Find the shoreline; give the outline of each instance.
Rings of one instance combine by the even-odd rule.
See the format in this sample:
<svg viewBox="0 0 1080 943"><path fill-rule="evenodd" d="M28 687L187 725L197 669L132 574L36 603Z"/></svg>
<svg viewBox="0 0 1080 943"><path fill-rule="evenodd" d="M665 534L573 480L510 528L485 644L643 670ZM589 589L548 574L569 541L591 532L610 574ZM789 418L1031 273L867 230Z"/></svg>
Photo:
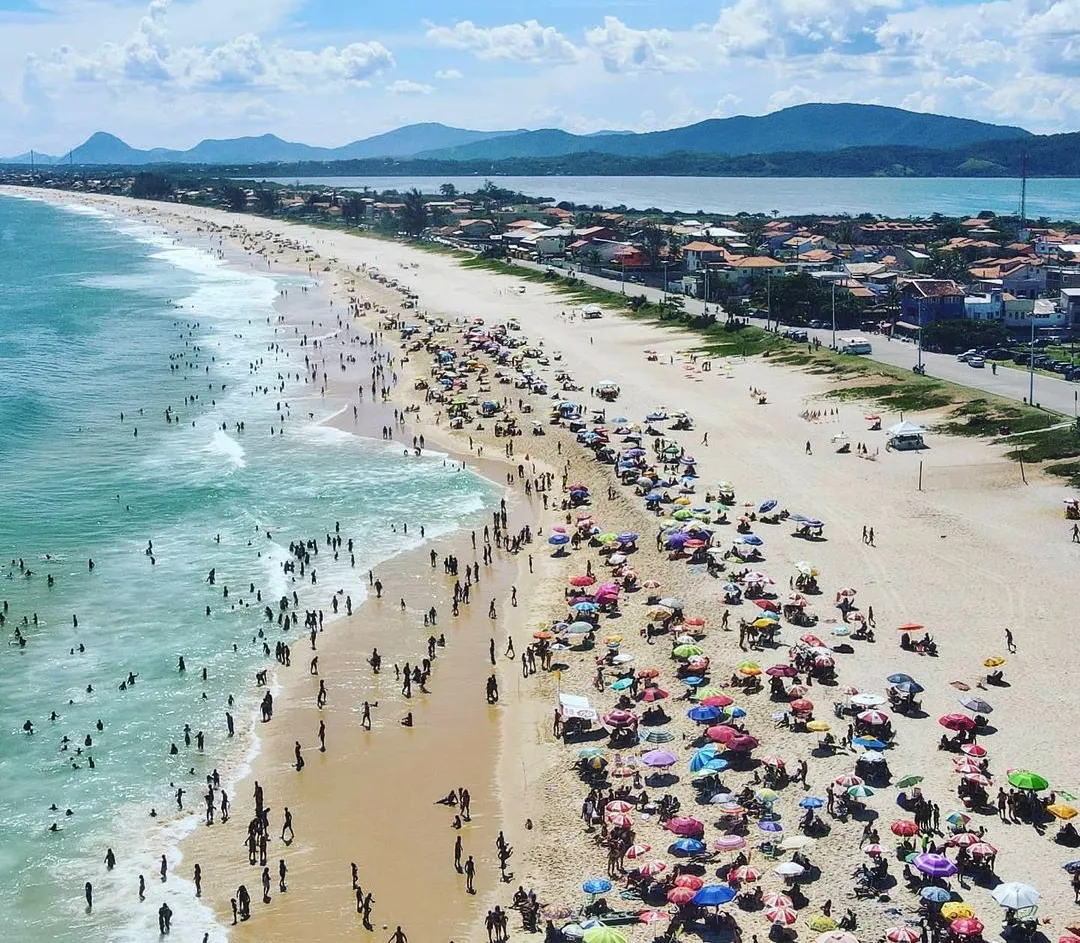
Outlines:
<svg viewBox="0 0 1080 943"><path fill-rule="evenodd" d="M1016 626L1021 653L1009 656L1009 689L990 691L998 734L987 741L996 774L1016 765L1044 770L1056 788L1073 787L1068 751L1059 750L1052 724L1033 730L1025 718L1068 712L1074 665L1061 661L1055 627L1069 616L1066 594L1045 593L1046 585L1067 585L1079 557L1063 536L1059 486L1036 478L1026 488L995 446L937 436L925 456L880 453L873 462L836 454L834 436L846 433L874 444L859 403L824 400L830 381L758 361L733 361L707 374L682 351L694 340L614 317L585 325L559 316L560 300L530 286L528 298L511 295L512 277L454 273L446 259L428 258L405 246L351 246L338 237L329 243L355 257L381 254L389 266L406 259L421 267L421 300L437 289L441 308L493 319L518 314L529 339L564 352L561 364L586 388L599 377L614 377L624 388L616 410L638 418L661 403L690 410L699 428L676 438L700 459L701 491L723 478L735 480L740 500L772 497L826 520L828 540L811 546L792 538L787 527L765 528L768 570L781 580L808 554L822 570L828 595L814 601L823 635L840 625L829 603L833 589L852 584L878 612L879 641L839 653L842 683L876 691L889 671L909 670L924 682L927 715L956 711L956 680L975 683L984 658L1003 649L1002 626ZM583 834L574 814L584 792L571 763L574 750L547 746L552 680L540 674L535 685L520 685L527 708L499 727L507 745L498 762L506 807L521 819L521 793L537 802L529 861L515 860L516 883L536 884L545 904L578 904L582 877L603 872L604 856ZM1058 927L1069 926L1068 886L1055 871L1063 852L1030 830L1000 825L991 817L979 819L1002 850L999 871L1006 880L1031 880L1044 892L1044 914ZM564 430L551 428L546 438L518 443L555 467L564 461L594 487L593 510L604 527L636 529L650 545L654 522L627 491L617 488L614 500L602 496L612 476ZM634 561L687 601L687 610L707 616L706 643L720 680L745 654L736 647L735 635L716 631L717 583L644 545ZM898 718L898 741L888 760L895 774L924 774L923 789L947 809L956 782L936 749L937 723ZM852 754L812 758L813 738L768 728L771 705L753 697L744 706L770 748L790 761L808 756L815 793L855 761ZM805 888L814 906L846 898L848 861L858 854L859 825L833 822L833 834L814 848L824 878ZM524 625L565 614L561 577L591 558L588 548L552 562L537 544L542 573L514 616ZM900 651L889 629L908 621L926 622L942 646L941 657L931 660ZM600 706L609 695L591 692L589 659L568 658L562 690L590 694ZM620 629L630 646L644 616L643 599L627 597ZM862 937L884 929L884 913L856 901ZM978 888L966 892L988 924L997 914L988 894ZM884 795L869 803L885 828L898 813ZM859 528L870 522L880 537L874 548L858 542ZM832 689L816 692L819 716L828 716ZM747 929L767 933L767 922L738 914ZM673 788L695 815L688 783ZM915 489L915 468L926 463L925 490ZM507 835L516 848L525 849L519 823ZM766 405L747 395L747 388L769 390ZM643 820L640 828L658 845L660 833ZM652 344L663 356L646 362L642 351ZM661 663L666 647L660 643L647 657ZM785 625L785 646L799 634ZM813 455L803 455L803 440L814 445ZM684 739L694 731L678 719Z"/></svg>

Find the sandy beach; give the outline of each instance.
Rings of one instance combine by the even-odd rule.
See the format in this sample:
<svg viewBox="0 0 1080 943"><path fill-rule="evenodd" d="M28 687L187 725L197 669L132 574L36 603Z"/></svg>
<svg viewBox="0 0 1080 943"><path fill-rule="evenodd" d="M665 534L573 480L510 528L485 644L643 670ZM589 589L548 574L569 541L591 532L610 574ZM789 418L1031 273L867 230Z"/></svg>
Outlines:
<svg viewBox="0 0 1080 943"><path fill-rule="evenodd" d="M539 627L565 618L567 578L605 564L590 544L554 557L546 538L565 518L559 480L581 480L591 487L590 513L603 531L641 533L633 568L706 622L701 647L711 661L711 684L726 687L739 662L781 663L806 630L784 623L776 650L741 652L738 631L722 632L721 578L655 547L656 517L565 426L546 423L551 397L493 385L492 398L527 401L547 435L519 437L508 461L489 421L450 433L443 404L427 402L414 380L431 375L431 355L421 349L401 363L401 337L385 321L482 318L488 326L516 317L530 342L562 357L541 369L555 391L554 370L566 370L583 390L563 394L590 409L605 407L588 388L611 379L622 391L607 413L637 423L660 406L689 413L693 430L663 434L697 459L696 505L728 479L738 495L731 519L765 501L825 521L824 542L798 540L791 522L754 526L775 591L783 601L797 561L812 560L823 592L809 603L818 637L836 648L837 685L810 688L815 714L841 738L848 721L833 715L847 688L883 693L887 675L903 671L919 681L923 716L891 715L896 737L886 754L893 780L913 774L944 817L958 806L952 754L938 750L939 716L961 711L958 681L994 707L979 742L987 749L995 794L1012 768L1038 770L1065 800L1080 789L1067 732L1078 670L1068 648L1072 577L1080 554L1061 511L1065 488L1031 475L1026 485L998 448L977 440L931 436L925 454L886 452L883 433L868 431L871 405L823 398L835 381L753 360L711 363L690 358L696 339L608 314L597 322L571 318L567 301L531 283L523 293L514 278L460 268L453 259L403 245L198 208L35 191L36 197L63 202L83 200L152 224L195 245L223 235L234 264L317 274L326 327L358 296L374 306L351 322L355 331L384 330L384 344L398 357L396 391L357 428L344 412L335 422L345 430L377 435L396 409L419 407L396 438L407 446L414 434L506 487L509 534L529 525L536 539L515 556L499 550L481 572L478 597L452 621L447 597L454 580L428 565L428 545L381 568L385 599L370 599L319 637L320 675L327 682L327 754L315 747L317 680L307 673L307 640L296 640L293 667L276 673L279 704L248 779L236 784L234 821L198 831L185 845L183 868L201 861L205 899L230 924L229 897L243 880L257 898L258 870L248 866L243 841L254 779L262 783L278 831L282 805L293 810L297 840L286 850L272 842L269 863L289 859L289 887L231 935L237 940L384 938L400 923L412 942L485 939L482 915L523 885L551 910L588 903L581 881L605 873L607 856L578 815L589 788L578 773L578 744L564 744L551 734L556 691L587 695L602 714L615 705L619 692L594 690L595 652L560 651L561 673L523 676L518 662L502 656L509 635L519 656ZM893 875L901 875L890 824L907 816L891 786L874 790L863 819L835 820L806 853L821 875L800 885L808 901L799 911L798 939L816 940L806 921L831 901L834 916L853 909L860 941L882 940L885 929L917 919L919 900L900 883L884 898L850 896L866 820L878 827ZM1076 853L1053 842L1057 822L1041 829L977 813L971 821L997 849L995 874L1039 888L1042 931L1051 940L1077 922L1065 863ZM675 795L685 814L705 821L707 841L721 834L685 768L701 729L686 717L667 635L650 647L640 636L648 608L645 591L623 595L618 618L601 624L621 636L634 668L659 667L679 780L647 791ZM787 785L773 806L792 836L802 800L854 768L857 749L816 756L818 735L776 727L767 690L745 697L730 689L763 753L808 763L807 785ZM472 791L474 820L461 830L466 853L477 856L477 894L470 898L453 866L453 812L433 801L460 785ZM429 631L447 637L435 660L431 694L402 699L391 665L422 657ZM874 607L876 642L853 641L832 632L843 625L834 594L850 586L862 613ZM997 938L1003 912L985 883L959 889L992 938ZM550 471L556 483L550 510L505 477L521 461L530 479ZM634 817L635 837L672 866L671 840L654 816ZM939 646L936 658L900 649L897 625L924 624ZM349 879L354 860L364 889L374 893L373 934L362 929ZM434 543L435 552L474 561L469 533L460 532ZM494 842L500 829L514 848L511 882L500 885ZM770 933L764 913L730 906L744 934ZM371 279L372 266L418 295L417 309L401 309L402 294ZM988 657L1003 657L1006 686L980 689ZM754 854L766 892L785 888L771 861ZM352 390L369 366L363 362L335 377L333 391ZM494 669L501 685L499 706L487 705L480 685ZM733 793L752 783L750 767L721 776ZM371 733L361 730L358 706L378 699ZM307 768L299 775L290 766L294 740L303 742ZM708 865L708 884L724 880L731 855ZM714 546L729 548L736 533L734 524L717 526ZM376 644L387 663L376 679L365 661ZM323 342L327 360L348 349L337 335ZM316 315L298 304L285 323L298 326ZM634 940L651 939L657 928L621 927ZM754 607L730 606L733 630ZM853 453L838 454L834 435L849 435ZM432 604L440 613L430 631L420 616ZM765 837L751 822L748 851ZM417 718L411 730L398 724L407 709ZM487 598L497 599L497 619L487 619ZM874 546L860 538L864 526L874 528ZM1006 652L1006 628L1013 633L1017 651ZM870 457L855 455L854 443L866 443ZM486 656L495 637L498 669ZM464 349L459 331L444 341Z"/></svg>

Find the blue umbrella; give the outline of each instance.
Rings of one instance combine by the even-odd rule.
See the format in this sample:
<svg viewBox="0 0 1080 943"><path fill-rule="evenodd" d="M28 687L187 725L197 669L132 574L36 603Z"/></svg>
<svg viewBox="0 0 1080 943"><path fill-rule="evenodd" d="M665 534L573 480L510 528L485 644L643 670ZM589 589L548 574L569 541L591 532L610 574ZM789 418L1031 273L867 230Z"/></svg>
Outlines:
<svg viewBox="0 0 1080 943"><path fill-rule="evenodd" d="M695 687L702 684L704 679L697 676L690 676L683 679L684 684L690 687Z"/></svg>
<svg viewBox="0 0 1080 943"><path fill-rule="evenodd" d="M704 771L719 772L727 768L728 764L726 760L717 755L715 746L711 745L696 752L691 758L689 765L690 771L695 773Z"/></svg>
<svg viewBox="0 0 1080 943"><path fill-rule="evenodd" d="M754 534L746 534L739 537L739 542L754 546L760 546L764 544L763 539Z"/></svg>
<svg viewBox="0 0 1080 943"><path fill-rule="evenodd" d="M922 692L925 690L923 686L914 681L905 681L894 684L896 690L902 693L914 695Z"/></svg>
<svg viewBox="0 0 1080 943"><path fill-rule="evenodd" d="M700 906L718 906L731 901L736 897L736 890L726 885L719 884L717 885L706 885L699 889L692 900L693 904Z"/></svg>
<svg viewBox="0 0 1080 943"><path fill-rule="evenodd" d="M548 543L555 546L561 546L570 542L570 538L568 535L560 533L554 533L548 539Z"/></svg>
<svg viewBox="0 0 1080 943"><path fill-rule="evenodd" d="M853 739L853 743L868 749L879 750L887 749L887 744L873 737L860 736Z"/></svg>
<svg viewBox="0 0 1080 943"><path fill-rule="evenodd" d="M597 604L589 601L583 601L573 604L570 608L576 612L591 612L599 610Z"/></svg>
<svg viewBox="0 0 1080 943"><path fill-rule="evenodd" d="M633 679L629 678L621 678L612 683L611 688L614 690L624 690L630 688L633 684Z"/></svg>
<svg viewBox="0 0 1080 943"><path fill-rule="evenodd" d="M897 673L888 676L887 681L891 684L898 684L908 682L915 680L908 675L903 673Z"/></svg>
<svg viewBox="0 0 1080 943"><path fill-rule="evenodd" d="M612 889L613 885L611 881L603 878L596 878L585 881L582 885L582 889L586 894L594 895L608 892Z"/></svg>
<svg viewBox="0 0 1080 943"><path fill-rule="evenodd" d="M746 716L746 710L738 706L730 706L730 707L723 709L727 717L732 718L741 718Z"/></svg>
<svg viewBox="0 0 1080 943"><path fill-rule="evenodd" d="M770 498L762 503L759 508L759 513L766 513L777 506L777 500Z"/></svg>
<svg viewBox="0 0 1080 943"><path fill-rule="evenodd" d="M711 706L705 706L699 705L688 710L687 715L689 718L697 723L709 723L721 719L722 713L719 708Z"/></svg>
<svg viewBox="0 0 1080 943"><path fill-rule="evenodd" d="M820 808L825 805L825 801L819 797L813 796L806 796L799 802L799 806L808 809Z"/></svg>
<svg viewBox="0 0 1080 943"><path fill-rule="evenodd" d="M645 495L646 502L659 502L663 500L664 496L664 492L659 490L654 490Z"/></svg>
<svg viewBox="0 0 1080 943"><path fill-rule="evenodd" d="M1075 873L1080 872L1080 859L1068 862L1063 865L1063 869L1070 873Z"/></svg>
<svg viewBox="0 0 1080 943"><path fill-rule="evenodd" d="M619 534L617 539L619 543L634 543L639 539L639 535L637 533L629 532L624 532L626 533Z"/></svg>
<svg viewBox="0 0 1080 943"><path fill-rule="evenodd" d="M706 847L705 843L697 839L691 838L682 838L674 843L671 847L672 853L685 855L698 854L705 851Z"/></svg>
<svg viewBox="0 0 1080 943"><path fill-rule="evenodd" d="M951 892L946 889L939 887L931 886L923 889L920 894L922 900L932 902L938 904L947 902L951 900L952 896Z"/></svg>
<svg viewBox="0 0 1080 943"><path fill-rule="evenodd" d="M776 833L783 831L783 826L778 822L771 820L763 820L758 823L758 828L765 832Z"/></svg>

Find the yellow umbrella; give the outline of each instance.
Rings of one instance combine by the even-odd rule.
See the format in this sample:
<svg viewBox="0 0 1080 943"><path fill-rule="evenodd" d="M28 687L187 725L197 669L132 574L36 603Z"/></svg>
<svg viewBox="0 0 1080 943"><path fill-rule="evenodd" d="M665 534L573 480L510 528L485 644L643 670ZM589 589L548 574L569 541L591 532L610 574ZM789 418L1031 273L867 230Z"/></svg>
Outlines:
<svg viewBox="0 0 1080 943"><path fill-rule="evenodd" d="M605 644L618 644L623 641L623 637L620 635L608 635L603 640Z"/></svg>
<svg viewBox="0 0 1080 943"><path fill-rule="evenodd" d="M942 916L946 919L951 921L956 919L973 917L975 913L974 909L967 903L959 901L951 901L943 904L940 911Z"/></svg>
<svg viewBox="0 0 1080 943"><path fill-rule="evenodd" d="M752 624L753 626L759 628L769 628L774 627L778 624L772 620L764 618L758 618Z"/></svg>
<svg viewBox="0 0 1080 943"><path fill-rule="evenodd" d="M746 676L753 677L761 674L761 668L757 663L750 661L744 661L737 666L740 673Z"/></svg>
<svg viewBox="0 0 1080 943"><path fill-rule="evenodd" d="M999 667L1006 664L1006 659L998 656L986 658L983 664L987 667L992 668Z"/></svg>
<svg viewBox="0 0 1080 943"><path fill-rule="evenodd" d="M1078 813L1077 809L1061 803L1054 803L1046 807L1047 811L1058 818L1063 820L1067 820L1075 817Z"/></svg>
<svg viewBox="0 0 1080 943"><path fill-rule="evenodd" d="M831 729L829 724L822 720L814 720L806 723L806 730L814 732L826 732Z"/></svg>
<svg viewBox="0 0 1080 943"><path fill-rule="evenodd" d="M673 610L666 608L668 607L657 606L647 611L647 615L649 619L663 619L673 614Z"/></svg>
<svg viewBox="0 0 1080 943"><path fill-rule="evenodd" d="M693 503L690 498L685 496L680 497L675 499L673 503L684 506L688 506Z"/></svg>
<svg viewBox="0 0 1080 943"><path fill-rule="evenodd" d="M808 925L813 932L825 932L837 929L838 925L836 921L829 917L822 914L818 914L809 918Z"/></svg>

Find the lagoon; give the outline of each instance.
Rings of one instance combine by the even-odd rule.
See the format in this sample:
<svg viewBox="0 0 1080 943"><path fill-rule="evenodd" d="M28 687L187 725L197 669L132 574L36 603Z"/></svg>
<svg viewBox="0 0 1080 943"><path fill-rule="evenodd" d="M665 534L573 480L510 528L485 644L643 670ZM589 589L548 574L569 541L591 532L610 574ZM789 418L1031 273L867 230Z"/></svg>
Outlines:
<svg viewBox="0 0 1080 943"><path fill-rule="evenodd" d="M499 186L534 196L543 196L573 203L611 207L623 205L637 209L656 207L677 212L733 215L742 212L787 215L810 214L873 214L894 217L923 216L936 212L956 217L988 210L1000 214L1018 213L1021 184L1016 178L825 178L590 176L498 176L490 178ZM403 191L416 187L427 193L437 193L440 185L448 182L464 193L477 189L487 178L477 175L456 177L420 176L265 178L282 184L305 183L337 188ZM1044 216L1054 219L1080 219L1080 178L1040 178L1027 181L1027 217L1032 220Z"/></svg>

